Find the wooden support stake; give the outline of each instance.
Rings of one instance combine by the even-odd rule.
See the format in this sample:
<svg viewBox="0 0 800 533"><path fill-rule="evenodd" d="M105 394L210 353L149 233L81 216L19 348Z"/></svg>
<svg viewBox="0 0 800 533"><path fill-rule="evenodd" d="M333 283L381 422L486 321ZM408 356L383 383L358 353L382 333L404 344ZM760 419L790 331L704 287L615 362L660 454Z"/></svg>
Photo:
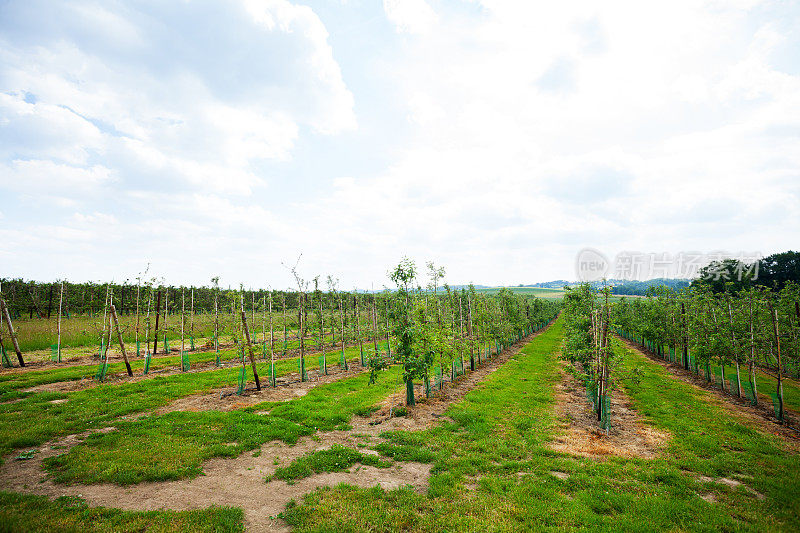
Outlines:
<svg viewBox="0 0 800 533"><path fill-rule="evenodd" d="M255 381L257 390L260 391L261 387L256 365L256 361L252 347L251 340L246 318L246 313L244 309L244 305L242 301L241 315L242 323L246 341L248 349L248 355L250 360Z"/></svg>
<svg viewBox="0 0 800 533"><path fill-rule="evenodd" d="M2 311L3 317L7 327L19 362L21 367L25 367L24 361L13 326L9 312L5 301L0 295L0 311Z"/></svg>
<svg viewBox="0 0 800 533"><path fill-rule="evenodd" d="M114 323L114 328L118 341L123 359L126 366L127 372L130 377L134 376L129 362L120 330L117 316L115 306L111 303L110 309L111 317Z"/></svg>

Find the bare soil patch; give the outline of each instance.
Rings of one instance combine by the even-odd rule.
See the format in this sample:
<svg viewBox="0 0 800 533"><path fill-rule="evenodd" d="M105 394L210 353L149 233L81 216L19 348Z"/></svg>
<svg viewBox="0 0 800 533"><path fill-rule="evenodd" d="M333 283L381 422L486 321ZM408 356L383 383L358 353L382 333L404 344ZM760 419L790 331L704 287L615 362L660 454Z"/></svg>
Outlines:
<svg viewBox="0 0 800 533"><path fill-rule="evenodd" d="M585 387L569 372L562 370L562 380L556 387L556 411L563 433L555 438L550 447L554 450L584 457L601 458L609 456L649 458L655 458L666 445L670 437L669 433L660 430L646 423L633 408L629 398L624 391L618 388L612 390L610 396L610 427L607 434L600 426L591 404L586 397Z"/></svg>
<svg viewBox="0 0 800 533"><path fill-rule="evenodd" d="M204 508L211 505L232 506L244 508L247 531L289 531L287 525L276 517L291 499L300 500L303 495L318 488L345 483L366 488L378 485L387 490L409 485L423 493L427 488L431 465L411 462L395 462L391 467L383 469L357 464L343 472L317 474L290 484L281 480L265 481L280 466L286 466L293 460L307 453L328 448L335 443L355 448L358 443L373 443L377 439L354 431L336 431L303 438L294 446L273 442L262 445L256 458L252 452L246 452L235 458L216 458L203 464L204 474L194 479L168 482L144 483L128 487L111 484L81 485L56 485L42 469L42 461L46 458L65 452L88 436L90 432L72 436L41 446L32 459L21 461L9 456L0 468L0 478L4 490L40 494L54 498L67 495L82 497L93 506L104 506L132 510L149 510L166 509L183 510ZM364 419L364 429L370 428Z"/></svg>
<svg viewBox="0 0 800 533"><path fill-rule="evenodd" d="M641 354L669 371L675 378L711 393L711 401L736 418L756 427L760 430L783 438L793 450L800 451L800 432L796 429L798 425L797 415L787 410L787 425L781 425L775 416L771 401L768 397L766 403L760 402L758 406L753 406L747 399L739 398L718 388L712 383L707 382L704 378L684 369L679 365L664 360L652 353L625 339L620 338L627 348Z"/></svg>

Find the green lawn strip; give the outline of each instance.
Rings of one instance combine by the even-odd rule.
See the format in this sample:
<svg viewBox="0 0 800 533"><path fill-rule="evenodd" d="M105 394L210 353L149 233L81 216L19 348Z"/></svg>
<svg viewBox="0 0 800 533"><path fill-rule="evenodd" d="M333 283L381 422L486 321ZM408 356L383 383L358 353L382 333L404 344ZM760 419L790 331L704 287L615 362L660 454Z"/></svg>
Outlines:
<svg viewBox="0 0 800 533"><path fill-rule="evenodd" d="M765 373L761 369L756 369L756 381L759 394L759 402L771 404L770 395L776 394L777 384L777 379ZM800 414L800 384L795 379L782 379L785 408L794 412ZM725 391L731 392L730 380L733 379L735 388L736 378L735 366L725 365ZM750 371L747 365L740 363L740 377L742 385L742 396L745 397L745 388L749 382ZM721 364L711 363L710 368L712 380L717 383L717 373L721 368ZM705 378L705 371L702 365L699 377Z"/></svg>
<svg viewBox="0 0 800 533"><path fill-rule="evenodd" d="M98 370L100 361L94 363L64 367L55 367L41 370L7 373L0 373L0 403L28 396L32 393L20 390L50 383L79 380L94 377ZM151 359L150 371L171 367L178 367L180 363L180 355L156 356ZM195 351L188 354L189 363L193 365L214 362L217 354L213 351ZM125 375L127 371L124 362L120 360L120 356L113 356L107 370L108 374ZM238 348L221 349L219 354L222 362L239 362L240 352ZM319 348L315 343L305 347L316 352L306 356L307 369L318 368ZM329 365L338 364L341 351L339 347L333 349L326 347L326 359ZM134 375L141 375L144 368L144 359L131 357L130 362ZM345 353L348 358L359 356L361 351L357 345L346 348ZM257 360L262 361L264 352L261 345L255 345L254 350ZM372 345L364 345L365 354L373 350ZM290 359L297 361L298 355ZM276 349L276 356L281 351ZM297 347L293 345L289 348Z"/></svg>
<svg viewBox="0 0 800 533"><path fill-rule="evenodd" d="M771 400L770 395L776 394L777 384L777 379L767 374L760 370L756 370L756 382L759 395L759 402L771 405ZM800 384L793 380L789 379L783 379L782 382L785 408L795 413L800 414ZM730 381L731 377L736 383L736 376L735 367L726 366L725 371L726 385L725 383L726 391L730 391ZM743 389L742 396L745 396L744 389L747 383L749 383L749 369L745 366L740 366L740 377ZM720 366L712 365L712 372Z"/></svg>
<svg viewBox="0 0 800 533"><path fill-rule="evenodd" d="M0 404L0 457L14 449L37 446L51 439L113 424L119 417L156 409L182 397L226 387L235 388L241 367L237 366L232 368L159 376L136 382L102 385L79 391L64 393L47 392L35 393L17 402ZM276 361L276 375L281 376L297 372L297 358ZM267 386L268 362L259 362L257 366L263 387ZM318 367L318 357L309 355L306 359L306 367L310 370ZM247 370L249 386L253 386L251 369L248 363ZM356 356L357 348L348 351L348 356ZM65 400L63 403L50 403L54 400Z"/></svg>
<svg viewBox="0 0 800 533"><path fill-rule="evenodd" d="M206 509L186 511L157 511L135 512L99 507L89 507L84 500L74 497L62 497L52 501L43 496L25 495L0 491L0 531L53 532L113 532L117 533L146 531L155 532L193 532L238 533L244 531L243 514L241 509L222 507L211 507Z"/></svg>
<svg viewBox="0 0 800 533"><path fill-rule="evenodd" d="M394 432L385 434L389 444L399 447L395 460L420 448L432 453L433 471L427 496L408 489L389 491L343 486L320 489L306 496L302 505L291 505L283 515L299 531L384 531L407 530L434 531L516 531L582 529L651 531L655 530L732 531L797 530L800 525L800 462L777 437L757 431L735 420L715 405L710 393L674 379L665 369L637 354L626 353L620 375L635 406L648 422L673 434L665 453L653 460L610 457L604 460L585 459L555 452L544 446L553 433L553 385L558 379L555 352L561 337L560 322L525 347L522 354L487 378L484 386L472 392L447 412L455 420L421 432ZM750 475L742 481L768 497L762 502L741 486L736 488L714 483L702 483L682 469L711 477ZM713 492L719 503L708 503L699 496ZM550 472L567 473L568 479L561 479ZM391 457L390 450L380 452Z"/></svg>
<svg viewBox="0 0 800 533"><path fill-rule="evenodd" d="M97 363L64 367L56 367L47 369L14 373L0 374L0 401L7 401L21 397L30 396L30 392L22 392L18 389L26 389L45 384L86 379L92 379L99 369L99 359ZM163 357L159 356L151 359L150 371L171 367L178 367L180 360L180 356L171 356ZM215 353L191 353L189 357L191 363L207 363L215 360ZM124 362L113 362L108 365L108 374L123 374L127 372ZM142 375L144 364L143 359L131 360L131 367L135 375ZM227 350L220 353L223 360L230 360L234 358L235 354L234 350Z"/></svg>
<svg viewBox="0 0 800 533"><path fill-rule="evenodd" d="M109 482L128 484L194 477L202 472L202 463L210 458L224 456L233 457L274 439L294 444L300 436L349 427L348 423L354 414L368 412L370 407L401 387L398 367L380 373L376 384L367 385L369 377L366 373L315 387L302 397L285 402L267 402L238 411L174 412L159 416L147 416L134 421L116 422L117 431L92 435L66 453L46 460L45 465L59 482L79 482L84 483Z"/></svg>
<svg viewBox="0 0 800 533"><path fill-rule="evenodd" d="M387 468L393 464L374 455L362 453L354 449L337 444L328 449L311 452L295 459L287 467L279 467L268 480L277 479L292 481L310 476L316 473L345 471L357 463L382 468Z"/></svg>
<svg viewBox="0 0 800 533"><path fill-rule="evenodd" d="M711 477L728 477L745 476L741 481L767 497L764 502L753 499L745 489L728 489L718 484L707 484L702 486L724 498L731 508L727 511L742 520L744 516L750 516L753 526L759 523L768 524L773 517L783 521L790 530L800 528L800 459L780 438L756 429L744 420L734 417L717 405L714 397L708 392L676 379L664 368L650 361L640 353L626 349L625 369L642 379L626 379L625 384L637 410L673 434L669 448L669 457L660 462L668 463L674 477L683 469Z"/></svg>

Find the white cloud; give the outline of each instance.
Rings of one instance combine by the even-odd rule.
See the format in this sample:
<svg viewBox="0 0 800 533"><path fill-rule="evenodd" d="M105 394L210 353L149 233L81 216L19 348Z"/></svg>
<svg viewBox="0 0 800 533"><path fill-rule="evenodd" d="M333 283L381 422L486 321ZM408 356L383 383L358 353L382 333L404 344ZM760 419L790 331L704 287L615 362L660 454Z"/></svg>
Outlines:
<svg viewBox="0 0 800 533"><path fill-rule="evenodd" d="M798 45L797 40L769 22L756 25L745 7L680 2L659 8L634 2L573 5L483 1L481 15L470 19L440 11L436 33L424 33L406 44L403 57L391 69L414 133L389 169L373 180L342 181L332 197L303 207L319 215L318 225L336 216L339 232L328 241L347 240L354 252L363 246L385 261L404 252L421 258L434 254L452 267L457 279L516 282L563 276L577 249L588 244L614 252L619 249L652 247L654 251L679 251L688 247L779 250L790 246L787 233L775 233L762 214L773 213L783 228L800 227L800 204L797 188L787 189L786 179L800 170L800 144L796 135L770 137L765 132L791 126L800 132L800 76L775 69L769 58L776 46ZM700 221L706 214L718 225L712 229Z"/></svg>
<svg viewBox="0 0 800 533"><path fill-rule="evenodd" d="M387 17L395 26L396 30L400 33L420 34L429 32L434 28L438 21L438 17L435 11L423 0L383 0L383 7Z"/></svg>
<svg viewBox="0 0 800 533"><path fill-rule="evenodd" d="M142 173L162 172L163 179L191 187L211 183L214 189L244 194L263 180L252 172L260 160L289 160L301 127L310 127L326 135L356 128L353 97L345 85L329 44L324 26L311 8L275 0L243 6L224 2L175 4L139 3L98 7L93 3L10 2L3 6L5 22L0 28L0 136L4 141L0 157L46 159L90 168L92 159L103 158L126 183L135 183Z"/></svg>
<svg viewBox="0 0 800 533"><path fill-rule="evenodd" d="M648 251L714 249L777 251L791 246L800 226L800 76L796 70L799 13L787 6L750 1L701 3L687 0L662 5L635 2L519 3L511 0L473 0L465 3L385 0L381 14L354 4L333 6L331 40L323 21L309 8L282 0L95 7L93 3L56 4L51 10L33 2L5 3L0 21L0 189L26 195L28 204L52 201L63 223L31 221L23 228L5 223L20 218L7 210L1 240L65 256L65 264L86 267L74 250L100 257L94 242L109 242L92 232L107 225L127 263L159 258L162 271L176 280L206 280L217 272L231 281L282 286L289 278L280 264L304 252L304 271L342 276L343 287L384 283L388 265L405 255L448 265L450 281L518 282L568 277L575 251L586 244L613 254L622 248ZM371 21L386 18L397 31L374 33ZM73 216L114 215L116 221L85 223ZM180 258L209 249L204 261L188 264ZM114 209L98 209L95 197L115 198ZM42 263L34 253L16 258L34 268ZM30 200L37 188L48 188L48 196ZM63 242L47 243L60 226Z"/></svg>

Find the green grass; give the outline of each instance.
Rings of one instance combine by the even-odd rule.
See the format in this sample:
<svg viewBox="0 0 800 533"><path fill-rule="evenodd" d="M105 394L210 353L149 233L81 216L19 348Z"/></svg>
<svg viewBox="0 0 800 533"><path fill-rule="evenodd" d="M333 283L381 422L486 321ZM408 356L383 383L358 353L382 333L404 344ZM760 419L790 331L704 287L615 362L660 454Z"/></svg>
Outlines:
<svg viewBox="0 0 800 533"><path fill-rule="evenodd" d="M13 322L22 353L43 350L49 351L51 346L57 343L57 312L53 312L50 319L28 318L17 319ZM62 318L62 348L71 348L90 347L96 351L100 343L100 337L103 330L103 313L93 317L84 315ZM194 335L196 343L212 338L214 329L214 314L201 313L194 316ZM163 326L164 318L162 314L159 330L159 344L166 332L172 345L180 341L180 314L169 316L166 328ZM134 345L136 336L136 318L134 314L119 315L120 329L125 343ZM297 347L299 343L295 335L297 310L288 309L287 314L287 334L289 336L288 347ZM273 311L273 324L276 349L282 347L283 325L283 316L281 311ZM254 324L248 311L248 324L253 338L261 339L264 323L264 314L257 312ZM229 330L233 324L239 324L240 315L221 312L219 319L220 327ZM338 315L325 310L325 324L338 324ZM140 318L140 345L144 346L145 317ZM189 330L190 318L187 312L186 323L186 343L189 344ZM4 334L4 342L7 350L12 350L9 339ZM329 326L326 330L326 341L332 340ZM223 332L220 337L228 342L230 337ZM269 336L269 317L266 321L267 338ZM362 314L362 323L367 319ZM150 323L154 325L154 315ZM340 333L336 331L337 341ZM313 327L317 327L318 323L314 322Z"/></svg>
<svg viewBox="0 0 800 533"><path fill-rule="evenodd" d="M561 340L561 320L526 346L521 354L492 374L484 384L448 410L449 420L427 431L386 433L388 445L397 448L396 461L404 456L420 460L425 452L433 465L428 494L419 494L407 488L387 492L379 488L360 489L344 485L318 490L308 495L302 504L288 507L284 517L299 531L514 531L587 529L603 531L651 531L655 530L734 531L799 530L800 518L800 461L779 438L762 432L729 415L715 404L709 393L674 379L667 371L642 356L625 351L623 367L617 372L636 409L649 423L673 435L662 455L653 460L612 457L600 461L552 451L546 446L555 433L553 385L558 381L557 350ZM703 483L683 471L714 477L753 476L743 478L747 484L767 497L761 502L743 487L733 488L714 483ZM719 502L711 504L700 498L702 494L713 493ZM550 471L566 472L568 479L558 479Z"/></svg>
<svg viewBox="0 0 800 533"><path fill-rule="evenodd" d="M98 372L99 358L96 363L16 372L0 373L0 403L30 395L20 390L50 383L91 379ZM180 355L160 356L151 358L150 371L180 366ZM212 351L198 351L187 354L191 365L206 364L215 361L216 353ZM120 356L112 355L108 368L107 375L127 376L126 367ZM306 345L307 351L315 351L306 355L308 369L317 368L320 354L318 345ZM220 349L220 357L223 362L231 363L239 361L239 352L237 348ZM129 353L129 359L134 375L142 375L144 367L144 359L134 358ZM340 348L332 349L326 347L326 357L330 365L338 362ZM358 346L345 348L348 359L360 355ZM254 346L254 352L257 360L264 360L260 346ZM363 352L368 353L373 349L371 344L365 343ZM291 360L297 361L299 354Z"/></svg>
<svg viewBox="0 0 800 533"><path fill-rule="evenodd" d="M782 382L785 408L800 414L800 383L792 379L783 378ZM777 384L777 379L769 375L765 374L762 370L756 369L756 381L759 394L759 402L771 405L771 401L770 394L776 394ZM732 377L735 383L736 374L735 366L729 365L725 365L725 390L730 392L730 380ZM750 372L746 364L740 364L740 377L742 385L742 396L745 396L744 389L749 380ZM720 365L712 363L711 368L712 379L716 379L715 372L720 369ZM702 366L700 376L704 377L704 371ZM669 348L664 346L665 353L668 353Z"/></svg>
<svg viewBox="0 0 800 533"><path fill-rule="evenodd" d="M783 391L783 395L785 408L794 412L800 414L800 385L797 381L790 379L782 379ZM777 384L777 379L764 373L763 371L757 369L755 373L756 377L757 388L759 393L759 402L771 404L770 394L776 394ZM730 378L735 379L736 374L734 366L726 366L725 370L726 384L726 390L730 390ZM743 389L742 395L744 396L744 391L745 383L749 382L749 370L746 366L740 365L740 377ZM718 368L718 365L712 365L712 374L714 368Z"/></svg>
<svg viewBox="0 0 800 533"><path fill-rule="evenodd" d="M153 377L142 381L116 384L105 384L79 391L65 393L55 392L21 393L26 395L18 402L0 404L0 457L14 449L38 446L51 439L116 424L120 417L156 409L182 397L227 387L235 389L241 367L237 367ZM297 358L276 361L276 375L283 376L297 371ZM268 365L265 361L256 364L262 381L262 387L266 386ZM318 368L318 356L306 356L306 368L310 370ZM31 380L23 373L14 375L30 385ZM358 347L346 350L348 357L356 356ZM251 370L248 363L249 386L253 386ZM15 386L15 381L5 381L5 386ZM51 402L66 399L62 404Z"/></svg>
<svg viewBox="0 0 800 533"><path fill-rule="evenodd" d="M134 512L98 507L89 507L83 499L72 497L62 497L52 501L42 496L26 495L4 492L0 492L0 532L115 532L119 533L148 531L157 532L195 532L238 533L244 531L243 512L239 509L223 507L212 507L207 509L187 511L160 511Z"/></svg>
<svg viewBox="0 0 800 533"><path fill-rule="evenodd" d="M315 387L304 396L285 402L266 402L238 411L174 412L159 416L149 416L133 421L117 421L117 431L94 434L67 453L47 459L44 466L54 474L55 481L85 483L108 482L123 484L191 478L202 473L202 463L210 458L224 456L233 457L273 440L295 443L300 436L349 427L348 423L355 413L361 412L400 388L399 369L393 368L380 374L376 383L369 386L367 373Z"/></svg>
<svg viewBox="0 0 800 533"><path fill-rule="evenodd" d="M308 477L315 473L332 472L340 472L348 469L357 463L382 468L388 468L393 463L381 459L375 455L365 454L341 445L335 444L329 449L317 451L306 454L292 461L288 466L278 468L268 480L279 479L291 481Z"/></svg>

